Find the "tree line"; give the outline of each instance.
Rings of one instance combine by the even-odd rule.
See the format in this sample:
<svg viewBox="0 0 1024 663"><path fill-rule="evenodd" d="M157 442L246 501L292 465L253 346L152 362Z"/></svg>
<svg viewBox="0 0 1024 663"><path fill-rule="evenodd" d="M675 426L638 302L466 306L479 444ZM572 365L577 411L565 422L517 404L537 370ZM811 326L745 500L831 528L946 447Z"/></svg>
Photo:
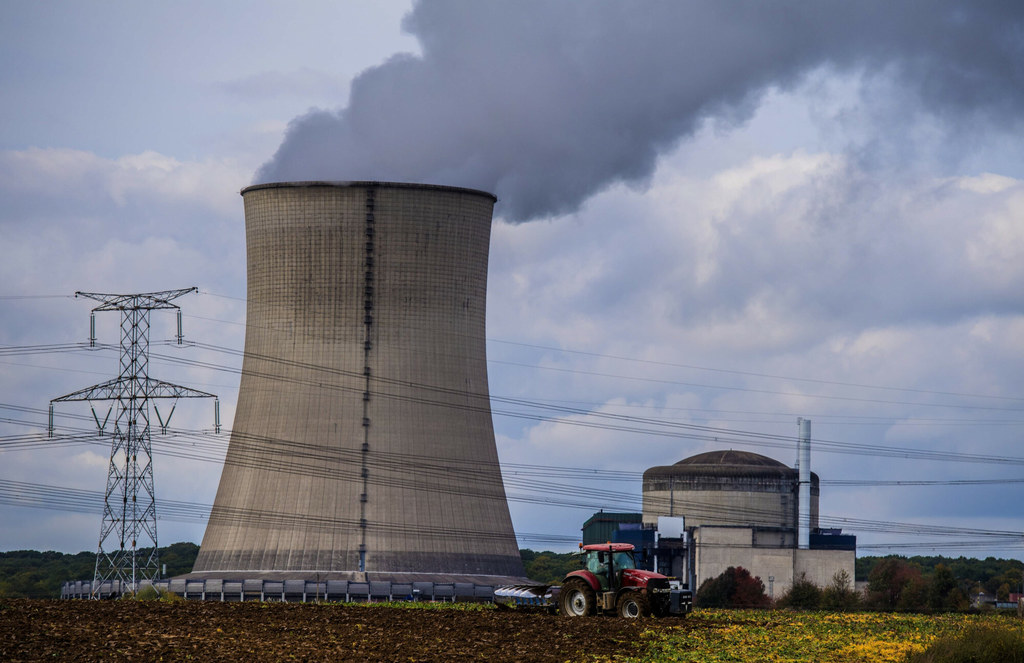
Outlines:
<svg viewBox="0 0 1024 663"><path fill-rule="evenodd" d="M804 577L798 578L784 595L773 602L766 594L763 581L742 567L730 567L717 577L705 580L696 592L695 605L701 607L765 608L773 607L815 610L858 610L932 612L966 611L972 608L972 597L984 592L998 601L1007 601L1012 593L1020 591L1024 564L1018 560L951 558L935 557L911 558L888 556L857 560L857 570L865 572L866 590L862 592L856 590L846 570L836 573L827 587L819 587Z"/></svg>
<svg viewBox="0 0 1024 663"><path fill-rule="evenodd" d="M91 580L95 574L96 552L83 552L71 554L49 551L19 550L0 553L0 597L23 598L59 598L62 585L66 581ZM199 546L189 542L181 542L158 548L160 563L167 566L166 578L190 572L199 550ZM144 548L138 552L147 558L153 548Z"/></svg>
<svg viewBox="0 0 1024 663"><path fill-rule="evenodd" d="M872 573L879 564L892 564L891 560L898 560L909 566L909 570L900 571L914 577L918 573L925 578L933 576L940 565L946 568L939 574L945 579L947 570L956 580L964 592L973 595L983 591L991 596L1008 597L1009 593L1021 592L1024 564L1021 560L990 557L983 559L960 557L955 558L939 556L915 556L907 558L899 556L887 556L883 557L861 557L856 560L855 573L857 581L869 581Z"/></svg>

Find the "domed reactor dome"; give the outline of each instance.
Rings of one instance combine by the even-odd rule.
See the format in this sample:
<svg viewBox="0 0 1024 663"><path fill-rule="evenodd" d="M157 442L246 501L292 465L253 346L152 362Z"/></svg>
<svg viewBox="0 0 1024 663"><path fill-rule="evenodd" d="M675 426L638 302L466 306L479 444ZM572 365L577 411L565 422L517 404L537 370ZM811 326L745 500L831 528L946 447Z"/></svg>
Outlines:
<svg viewBox="0 0 1024 663"><path fill-rule="evenodd" d="M724 450L698 454L671 465L649 468L643 475L643 523L656 524L658 516L683 516L687 527L714 525L749 526L795 532L797 523L798 471L772 458L746 451ZM818 523L819 477L811 473L811 527L816 528Z"/></svg>
<svg viewBox="0 0 1024 663"><path fill-rule="evenodd" d="M499 583L524 576L500 472L489 404L485 347L486 282L493 195L481 191L429 185L370 182L301 182L254 185L242 190L246 221L248 305L244 356L236 414L217 494L192 578L314 579Z"/></svg>

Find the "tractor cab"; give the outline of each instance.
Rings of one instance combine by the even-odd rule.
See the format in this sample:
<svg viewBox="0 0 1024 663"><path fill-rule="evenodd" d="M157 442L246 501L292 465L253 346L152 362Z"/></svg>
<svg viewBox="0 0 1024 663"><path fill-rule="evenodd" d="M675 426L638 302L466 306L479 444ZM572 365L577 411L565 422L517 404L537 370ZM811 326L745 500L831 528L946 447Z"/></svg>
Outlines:
<svg viewBox="0 0 1024 663"><path fill-rule="evenodd" d="M584 568L594 575L599 584L602 591L614 591L620 588L622 584L622 570L627 569L636 569L632 544L610 544L584 545L582 552L584 556Z"/></svg>

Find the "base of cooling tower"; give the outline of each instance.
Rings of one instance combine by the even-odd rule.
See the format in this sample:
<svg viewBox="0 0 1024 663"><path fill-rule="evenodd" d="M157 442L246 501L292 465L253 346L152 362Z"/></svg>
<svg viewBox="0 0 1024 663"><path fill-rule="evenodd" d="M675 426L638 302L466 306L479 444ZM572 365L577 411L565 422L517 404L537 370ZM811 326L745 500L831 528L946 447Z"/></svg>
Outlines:
<svg viewBox="0 0 1024 663"><path fill-rule="evenodd" d="M298 602L460 601L493 601L495 588L506 585L535 584L526 578L506 576L459 576L412 573L323 573L311 579L301 572L247 572L235 574L189 574L165 580L141 581L139 589L152 586L161 591L173 593L186 599L234 602L252 600ZM130 585L114 580L100 582L94 589L91 581L65 582L60 594L62 599L116 598L130 592Z"/></svg>

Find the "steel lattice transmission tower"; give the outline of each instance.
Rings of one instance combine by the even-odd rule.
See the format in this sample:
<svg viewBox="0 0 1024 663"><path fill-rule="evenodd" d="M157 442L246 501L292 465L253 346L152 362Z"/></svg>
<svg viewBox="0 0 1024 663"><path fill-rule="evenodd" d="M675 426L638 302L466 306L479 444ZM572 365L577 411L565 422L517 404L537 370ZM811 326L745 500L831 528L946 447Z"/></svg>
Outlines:
<svg viewBox="0 0 1024 663"><path fill-rule="evenodd" d="M76 292L76 297L82 296L102 303L91 311L90 345L95 345L95 312L121 311L120 372L117 378L53 399L50 405L50 430L53 434L53 403L72 401L111 401L116 408L102 519L92 591L96 596L102 581L120 580L121 591L137 589L140 581L157 579L159 572L158 546L149 403L154 398L217 398L215 395L154 379L149 376L149 360L150 310L175 309L178 313L178 345L182 344L181 310L172 300L197 290L193 288L129 295ZM173 406L165 422L153 404L161 427L165 431L173 412ZM93 409L93 414L102 435L110 414L101 422ZM215 401L216 426L219 430L219 402ZM139 549L150 547L151 551L143 555Z"/></svg>

